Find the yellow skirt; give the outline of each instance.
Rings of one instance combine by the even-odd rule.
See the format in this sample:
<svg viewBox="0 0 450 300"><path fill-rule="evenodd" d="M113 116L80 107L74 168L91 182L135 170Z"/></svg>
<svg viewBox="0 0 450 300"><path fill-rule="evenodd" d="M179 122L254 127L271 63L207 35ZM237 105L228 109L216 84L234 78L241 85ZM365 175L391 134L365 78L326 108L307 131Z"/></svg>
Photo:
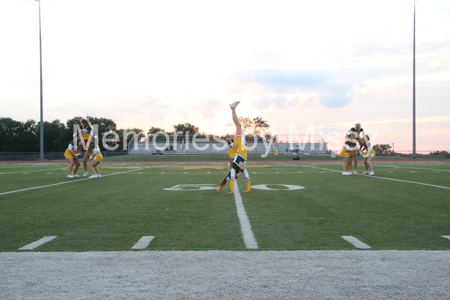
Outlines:
<svg viewBox="0 0 450 300"><path fill-rule="evenodd" d="M228 149L227 154L228 152L229 158L234 158L236 154L237 153L233 150L235 149Z"/></svg>
<svg viewBox="0 0 450 300"><path fill-rule="evenodd" d="M247 146L245 142L244 143L242 142L245 141L245 137L243 141L243 138L242 135L237 135L233 143L233 149L235 152L236 153L240 154L246 158L247 158Z"/></svg>
<svg viewBox="0 0 450 300"><path fill-rule="evenodd" d="M343 157L348 157L354 155L356 152L356 150L349 151L344 147L346 146L344 146L341 151L340 155Z"/></svg>
<svg viewBox="0 0 450 300"><path fill-rule="evenodd" d="M370 152L363 155L364 158L371 157L372 157L372 158L376 156L376 153L374 149L373 148Z"/></svg>
<svg viewBox="0 0 450 300"><path fill-rule="evenodd" d="M69 148L67 148L64 153L64 157L67 159L72 159L77 158L76 154L79 152L74 151L70 151Z"/></svg>
<svg viewBox="0 0 450 300"><path fill-rule="evenodd" d="M102 152L98 152L93 156L92 160L96 162L102 162L103 158L102 154L100 153Z"/></svg>

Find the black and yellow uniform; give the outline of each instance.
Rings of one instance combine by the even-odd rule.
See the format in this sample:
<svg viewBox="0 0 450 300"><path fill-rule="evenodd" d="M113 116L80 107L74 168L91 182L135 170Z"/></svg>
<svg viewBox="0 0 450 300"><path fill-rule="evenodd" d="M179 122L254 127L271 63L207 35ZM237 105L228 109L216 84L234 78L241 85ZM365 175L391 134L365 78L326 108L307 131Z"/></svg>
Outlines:
<svg viewBox="0 0 450 300"><path fill-rule="evenodd" d="M91 134L92 130L91 126L90 125L86 125L85 128L81 123L81 130L83 137L84 140L88 140Z"/></svg>
<svg viewBox="0 0 450 300"><path fill-rule="evenodd" d="M357 149L356 143L355 143L349 139L346 139L343 147L340 154L343 157L347 157L355 155L356 152L358 148Z"/></svg>
<svg viewBox="0 0 450 300"><path fill-rule="evenodd" d="M239 154L242 156L246 159L247 159L247 144L244 135L240 134L241 135L237 135L233 143L233 150L237 153L235 154Z"/></svg>
<svg viewBox="0 0 450 300"><path fill-rule="evenodd" d="M247 144L244 135L240 134L235 139L233 145L233 149L236 153L234 157L230 177L230 184L231 192L234 193L234 182L236 173L242 172L246 178L247 186L247 191L250 191L251 184L249 175L246 169L247 155Z"/></svg>
<svg viewBox="0 0 450 300"><path fill-rule="evenodd" d="M364 158L371 157L372 157L372 158L376 156L376 153L372 146L370 142L366 142L365 145L366 149L368 149L364 152L363 156Z"/></svg>
<svg viewBox="0 0 450 300"><path fill-rule="evenodd" d="M101 153L100 148L95 146L96 145L91 145L87 151L86 151L90 156L91 159L96 162L102 162L103 158L103 156Z"/></svg>
<svg viewBox="0 0 450 300"><path fill-rule="evenodd" d="M229 156L229 158L234 158L236 154L236 153L233 147L234 147L234 145L232 141L231 140L227 140L229 149L228 148L227 152Z"/></svg>
<svg viewBox="0 0 450 300"><path fill-rule="evenodd" d="M362 137L359 135L362 133L364 133L364 132L363 128L361 128L358 130L357 131L355 127L352 127L350 130L350 132L356 136L358 138Z"/></svg>
<svg viewBox="0 0 450 300"><path fill-rule="evenodd" d="M81 147L78 147L78 141L76 140L72 140L69 144L67 149L66 149L64 153L64 157L67 159L70 159L77 158L77 154L81 153Z"/></svg>

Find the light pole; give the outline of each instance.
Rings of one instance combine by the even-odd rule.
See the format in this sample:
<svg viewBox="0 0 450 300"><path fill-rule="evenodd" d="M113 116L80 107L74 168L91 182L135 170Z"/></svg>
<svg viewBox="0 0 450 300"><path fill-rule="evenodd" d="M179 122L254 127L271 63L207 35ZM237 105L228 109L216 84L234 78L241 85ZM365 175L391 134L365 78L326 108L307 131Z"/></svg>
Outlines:
<svg viewBox="0 0 450 300"><path fill-rule="evenodd" d="M393 150L392 151L394 154L395 152L395 150L394 143L392 143Z"/></svg>
<svg viewBox="0 0 450 300"><path fill-rule="evenodd" d="M44 160L44 129L43 110L43 89L42 68L42 48L41 27L41 15L40 0L35 0L38 1L39 9L39 36L40 58L40 160Z"/></svg>
<svg viewBox="0 0 450 300"><path fill-rule="evenodd" d="M416 0L414 0L414 15L413 36L413 154L412 158L416 158L416 93L415 72L415 38L416 10Z"/></svg>

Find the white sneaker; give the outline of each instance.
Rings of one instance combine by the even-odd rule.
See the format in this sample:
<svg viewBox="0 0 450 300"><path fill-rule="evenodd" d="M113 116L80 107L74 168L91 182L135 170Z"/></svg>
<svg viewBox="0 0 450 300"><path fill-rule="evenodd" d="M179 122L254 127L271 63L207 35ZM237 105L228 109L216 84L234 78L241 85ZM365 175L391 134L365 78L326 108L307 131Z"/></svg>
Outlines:
<svg viewBox="0 0 450 300"><path fill-rule="evenodd" d="M80 175L78 175L74 174L73 177L80 177Z"/></svg>
<svg viewBox="0 0 450 300"><path fill-rule="evenodd" d="M351 173L357 175L358 174L356 170L355 170Z"/></svg>
<svg viewBox="0 0 450 300"><path fill-rule="evenodd" d="M371 175L375 175L375 173L374 172L371 172L367 175L373 176Z"/></svg>
<svg viewBox="0 0 450 300"><path fill-rule="evenodd" d="M97 175L98 179L99 178L103 176L100 174Z"/></svg>
<svg viewBox="0 0 450 300"><path fill-rule="evenodd" d="M342 172L342 175L351 175L351 173L349 172Z"/></svg>
<svg viewBox="0 0 450 300"><path fill-rule="evenodd" d="M363 175L368 175L370 173L366 171L361 174Z"/></svg>
<svg viewBox="0 0 450 300"><path fill-rule="evenodd" d="M67 175L67 178L74 178L74 175Z"/></svg>
<svg viewBox="0 0 450 300"><path fill-rule="evenodd" d="M93 175L88 178L97 178L97 175Z"/></svg>
<svg viewBox="0 0 450 300"><path fill-rule="evenodd" d="M240 102L241 101L236 101L231 104L230 105L231 108L236 108L237 106Z"/></svg>
<svg viewBox="0 0 450 300"><path fill-rule="evenodd" d="M87 177L88 175L88 173L86 171L83 175L83 177Z"/></svg>

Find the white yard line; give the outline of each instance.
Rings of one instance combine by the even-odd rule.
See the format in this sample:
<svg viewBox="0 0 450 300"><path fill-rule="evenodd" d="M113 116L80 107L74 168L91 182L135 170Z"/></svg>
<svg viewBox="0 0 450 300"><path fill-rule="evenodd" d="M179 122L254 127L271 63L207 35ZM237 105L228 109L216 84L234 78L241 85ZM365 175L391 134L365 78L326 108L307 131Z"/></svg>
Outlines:
<svg viewBox="0 0 450 300"><path fill-rule="evenodd" d="M33 172L45 171L56 170L60 170L61 168L61 167L59 168L48 169L34 170L29 170L31 171L25 170L13 172L0 172L0 175L14 174L28 172L26 173Z"/></svg>
<svg viewBox="0 0 450 300"><path fill-rule="evenodd" d="M234 194L238 217L240 222L241 230L246 248L249 249L258 249L258 245L256 241L255 237L252 231L250 222L247 216L241 195L240 194L238 186L237 181L235 181L234 188L235 189Z"/></svg>
<svg viewBox="0 0 450 300"><path fill-rule="evenodd" d="M57 237L58 236L46 236L38 240L20 248L17 250L32 250L50 241L51 241Z"/></svg>
<svg viewBox="0 0 450 300"><path fill-rule="evenodd" d="M450 187L441 186L437 185L430 184L418 182L405 180L391 178L376 176L371 176L358 174L358 176L362 176L366 177L382 179L394 181L409 183L420 185L428 186L433 187L439 188L446 189L450 190ZM312 168L325 170L337 172L341 172L343 171L333 169L329 169L317 167L309 166L304 166L307 167Z"/></svg>
<svg viewBox="0 0 450 300"><path fill-rule="evenodd" d="M88 178L83 178L85 179L81 179L68 181L52 184L41 186L34 187L17 190L0 193L0 196L3 195L15 193L25 191L43 188L55 186L64 184L78 182L86 180L91 180ZM102 179L104 177L121 174L135 171L140 170L142 170L142 168L138 169L135 169L122 172L113 173L104 175L102 175ZM98 180L102 180L100 179L95 179Z"/></svg>
<svg viewBox="0 0 450 300"><path fill-rule="evenodd" d="M389 167L406 168L411 169L426 170L437 171L450 172L450 170L440 169L423 168L411 167L398 166L386 165L379 165L382 166Z"/></svg>
<svg viewBox="0 0 450 300"><path fill-rule="evenodd" d="M0 169L8 168L12 168L32 166L28 164L6 164L6 166L0 166Z"/></svg>
<svg viewBox="0 0 450 300"><path fill-rule="evenodd" d="M450 235L443 235L442 237L450 240Z"/></svg>
<svg viewBox="0 0 450 300"><path fill-rule="evenodd" d="M357 248L362 249L369 249L372 248L368 245L364 243L358 239L352 236L342 236L342 238L353 245Z"/></svg>
<svg viewBox="0 0 450 300"><path fill-rule="evenodd" d="M419 182L403 180L391 178L382 177L378 176L366 176L368 177L382 179L394 181L409 183L420 185L422 185L426 186L439 188L446 189L450 190L450 187L441 186L437 185L428 184ZM360 175L363 176L365 175Z"/></svg>
<svg viewBox="0 0 450 300"><path fill-rule="evenodd" d="M136 250L140 249L144 249L147 248L150 243L155 237L153 236L144 236L140 238L140 240L130 249Z"/></svg>

